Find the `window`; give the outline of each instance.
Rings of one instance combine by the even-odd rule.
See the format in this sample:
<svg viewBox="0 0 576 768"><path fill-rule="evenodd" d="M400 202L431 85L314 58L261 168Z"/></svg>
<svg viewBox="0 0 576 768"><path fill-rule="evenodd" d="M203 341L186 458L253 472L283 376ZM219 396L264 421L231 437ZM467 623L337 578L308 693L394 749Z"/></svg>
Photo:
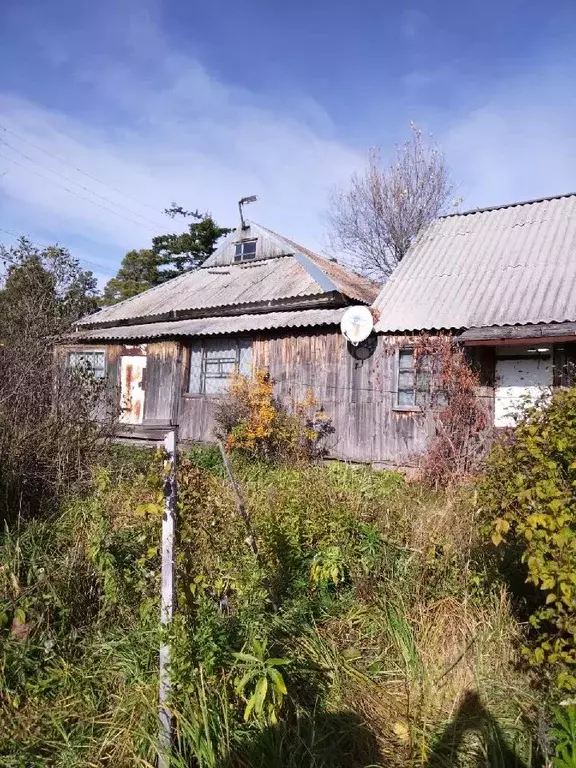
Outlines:
<svg viewBox="0 0 576 768"><path fill-rule="evenodd" d="M256 240L243 240L235 244L235 252L234 261L237 262L247 261L255 259L256 255Z"/></svg>
<svg viewBox="0 0 576 768"><path fill-rule="evenodd" d="M420 355L416 364L413 348L401 348L398 353L398 366L396 406L398 409L417 410L429 404L431 399L431 386L432 362L429 355ZM441 394L437 392L439 401L445 399Z"/></svg>
<svg viewBox="0 0 576 768"><path fill-rule="evenodd" d="M252 366L252 343L250 339L208 339L192 345L190 349L190 364L188 393L193 394L203 394L212 395L221 393L226 387L231 373L238 372L245 375L250 375Z"/></svg>
<svg viewBox="0 0 576 768"><path fill-rule="evenodd" d="M68 353L68 368L83 372L89 372L93 374L95 378L101 379L105 377L105 351L82 350Z"/></svg>

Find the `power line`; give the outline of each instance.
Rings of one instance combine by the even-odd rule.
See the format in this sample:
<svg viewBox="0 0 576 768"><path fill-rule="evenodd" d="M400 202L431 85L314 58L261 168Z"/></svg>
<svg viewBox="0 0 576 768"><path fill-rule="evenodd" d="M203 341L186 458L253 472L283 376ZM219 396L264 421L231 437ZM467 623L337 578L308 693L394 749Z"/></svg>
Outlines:
<svg viewBox="0 0 576 768"><path fill-rule="evenodd" d="M155 229L122 214L95 201L85 197L68 188L56 181L39 173L35 170L24 165L15 160L0 153L0 157L22 168L44 180L57 186L63 189L74 196L80 199L90 203L124 220L149 229Z"/></svg>
<svg viewBox="0 0 576 768"><path fill-rule="evenodd" d="M49 151L26 138L0 124L0 129L9 134L23 141L36 149L66 165L72 168L81 174L116 193L122 195L136 203L157 213L157 209L150 205L141 201L129 194L103 181L66 160L55 153ZM167 218L169 214L163 213Z"/></svg>
<svg viewBox="0 0 576 768"><path fill-rule="evenodd" d="M103 270L107 272L111 269L110 268L96 262L94 262L83 257L77 259L85 264ZM19 235L13 232L3 228L0 228L0 232L2 232L9 235L17 241L23 237L27 240L29 239L25 236ZM50 245L45 243L41 243L30 240L29 241L31 244L41 248L49 248L54 247L54 244Z"/></svg>
<svg viewBox="0 0 576 768"><path fill-rule="evenodd" d="M132 215L136 216L151 225L155 232L158 228L162 229L164 225L150 220L138 213L102 195L75 181L68 176L52 169L44 166L39 163L33 158L26 154L3 139L0 139L0 144L4 144L7 147L16 152L25 159L37 165L43 170L50 172L68 182L73 184L92 195L106 202L123 209Z"/></svg>

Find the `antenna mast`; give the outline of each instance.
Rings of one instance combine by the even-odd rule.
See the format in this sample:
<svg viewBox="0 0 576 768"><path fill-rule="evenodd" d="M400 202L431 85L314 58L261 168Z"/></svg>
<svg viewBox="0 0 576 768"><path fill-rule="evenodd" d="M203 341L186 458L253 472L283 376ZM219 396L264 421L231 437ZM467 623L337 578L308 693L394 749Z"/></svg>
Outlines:
<svg viewBox="0 0 576 768"><path fill-rule="evenodd" d="M238 203L239 211L240 215L241 227L243 230L248 228L245 222L243 215L243 206L257 201L258 197L255 195L242 198Z"/></svg>

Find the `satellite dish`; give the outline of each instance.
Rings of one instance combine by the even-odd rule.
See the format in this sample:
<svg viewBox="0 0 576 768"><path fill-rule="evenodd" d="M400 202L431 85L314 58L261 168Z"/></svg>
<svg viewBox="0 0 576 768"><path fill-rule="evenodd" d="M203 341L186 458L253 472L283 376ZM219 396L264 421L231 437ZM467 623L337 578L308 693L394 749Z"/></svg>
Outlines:
<svg viewBox="0 0 576 768"><path fill-rule="evenodd" d="M351 307L346 310L341 320L341 332L348 341L355 346L367 339L373 329L374 323L370 309L366 306L361 305Z"/></svg>

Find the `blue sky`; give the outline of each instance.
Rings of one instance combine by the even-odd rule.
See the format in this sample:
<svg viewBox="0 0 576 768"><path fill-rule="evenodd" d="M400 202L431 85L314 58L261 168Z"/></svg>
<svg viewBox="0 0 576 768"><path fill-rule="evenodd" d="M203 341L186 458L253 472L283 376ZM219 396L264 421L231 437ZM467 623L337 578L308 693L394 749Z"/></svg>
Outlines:
<svg viewBox="0 0 576 768"><path fill-rule="evenodd" d="M40 242L62 242L103 278L114 273L126 249L148 246L151 236L175 227L160 211L172 201L210 211L225 225L236 222L236 200L257 193L261 200L248 211L255 219L313 248L326 251L326 209L329 190L363 165L368 147L379 144L387 157L408 134L411 119L433 134L445 152L466 208L576 190L576 3L560 0L548 4L531 0L398 3L373 0L294 0L290 3L217 0L204 4L180 0L1 0L0 5L0 127L0 174L0 229L27 234ZM0 231L0 242L12 243L10 235Z"/></svg>

